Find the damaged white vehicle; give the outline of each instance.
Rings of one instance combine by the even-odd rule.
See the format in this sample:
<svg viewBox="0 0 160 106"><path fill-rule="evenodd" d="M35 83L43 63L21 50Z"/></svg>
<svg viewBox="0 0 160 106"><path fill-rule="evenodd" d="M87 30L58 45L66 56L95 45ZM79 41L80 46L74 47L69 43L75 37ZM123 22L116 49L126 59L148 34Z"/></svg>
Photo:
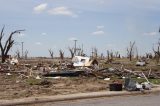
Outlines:
<svg viewBox="0 0 160 106"><path fill-rule="evenodd" d="M95 59L90 59L89 57L79 56L75 56L74 58L73 56L72 63L73 61L73 66L76 67L92 67L90 66L98 67L98 61Z"/></svg>

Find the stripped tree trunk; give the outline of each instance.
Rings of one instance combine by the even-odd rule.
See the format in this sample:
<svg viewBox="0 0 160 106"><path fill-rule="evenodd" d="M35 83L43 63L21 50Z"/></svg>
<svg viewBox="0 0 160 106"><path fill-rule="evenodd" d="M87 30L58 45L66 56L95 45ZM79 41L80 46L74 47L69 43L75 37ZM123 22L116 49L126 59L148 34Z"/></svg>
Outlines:
<svg viewBox="0 0 160 106"><path fill-rule="evenodd" d="M21 31L25 31L23 30L16 30L10 33L10 34L7 40L6 39L4 46L2 43L2 39L4 36L4 28L6 27L3 27L0 34L0 45L1 55L2 63L4 63L8 54L8 53L12 47L15 42L14 38L13 40L13 35L21 32Z"/></svg>

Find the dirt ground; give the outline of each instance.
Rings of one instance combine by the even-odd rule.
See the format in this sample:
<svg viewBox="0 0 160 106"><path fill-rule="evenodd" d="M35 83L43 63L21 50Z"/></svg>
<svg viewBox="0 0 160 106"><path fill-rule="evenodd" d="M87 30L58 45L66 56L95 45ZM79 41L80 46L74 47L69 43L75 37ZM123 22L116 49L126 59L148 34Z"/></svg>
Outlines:
<svg viewBox="0 0 160 106"><path fill-rule="evenodd" d="M90 77L85 76L75 77L69 77L51 78L47 78L41 77L41 79L37 79L30 77L21 76L21 74L17 73L11 73L11 75L7 73L0 73L0 99L12 99L28 97L35 96L52 95L63 95L77 93L92 92L109 90L109 83L110 83L114 80L106 81L103 79L98 78L94 76ZM152 72L155 71L157 72L160 71L160 66L156 66L155 67L154 62L149 62L148 66L140 67L135 66L135 61L131 62L124 60L116 60L118 61L114 61L114 63L110 64L105 64L105 62L101 62L103 66L102 68L107 67L109 68L112 67L120 68L123 63L124 67L125 68L130 69L134 71L149 71L152 67ZM37 61L28 61L24 60L26 61L21 63L26 63L37 64L39 60ZM52 62L50 61L48 61L45 63L52 64ZM44 61L40 61L44 63L46 62Z"/></svg>
<svg viewBox="0 0 160 106"><path fill-rule="evenodd" d="M89 92L107 90L108 88L108 84L109 82L92 77L89 78L85 77L65 78L51 79L41 79L27 78L23 79L17 75L13 74L13 75L0 74L0 99L12 99L28 97L33 96L52 95L58 95L63 94L63 95L67 94L85 92Z"/></svg>

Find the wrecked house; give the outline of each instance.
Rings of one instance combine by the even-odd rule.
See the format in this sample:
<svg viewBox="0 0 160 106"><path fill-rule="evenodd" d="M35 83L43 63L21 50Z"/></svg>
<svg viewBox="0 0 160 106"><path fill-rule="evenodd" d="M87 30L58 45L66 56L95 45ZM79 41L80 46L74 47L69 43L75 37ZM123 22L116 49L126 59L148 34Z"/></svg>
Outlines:
<svg viewBox="0 0 160 106"><path fill-rule="evenodd" d="M16 58L11 58L9 61L10 64L15 65L19 63L18 59Z"/></svg>
<svg viewBox="0 0 160 106"><path fill-rule="evenodd" d="M72 63L73 61L73 66L76 67L93 67L91 66L95 67L98 67L98 61L95 59L90 59L89 57L79 56L75 56L74 58L73 56Z"/></svg>

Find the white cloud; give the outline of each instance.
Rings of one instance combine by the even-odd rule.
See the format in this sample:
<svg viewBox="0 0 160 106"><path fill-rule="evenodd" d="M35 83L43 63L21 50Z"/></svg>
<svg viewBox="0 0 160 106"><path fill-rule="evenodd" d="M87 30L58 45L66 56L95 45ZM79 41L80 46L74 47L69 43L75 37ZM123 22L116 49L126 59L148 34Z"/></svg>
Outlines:
<svg viewBox="0 0 160 106"><path fill-rule="evenodd" d="M69 38L70 41L77 40L77 38L73 37Z"/></svg>
<svg viewBox="0 0 160 106"><path fill-rule="evenodd" d="M44 36L48 34L44 32L40 34Z"/></svg>
<svg viewBox="0 0 160 106"><path fill-rule="evenodd" d="M154 36L158 34L157 32L146 32L148 33L144 33L143 35L148 36Z"/></svg>
<svg viewBox="0 0 160 106"><path fill-rule="evenodd" d="M38 45L42 45L42 43L41 42L37 42L34 44Z"/></svg>
<svg viewBox="0 0 160 106"><path fill-rule="evenodd" d="M103 35L104 33L104 31L100 30L98 31L96 31L91 34L95 35Z"/></svg>
<svg viewBox="0 0 160 106"><path fill-rule="evenodd" d="M97 25L97 29L103 29L105 27L102 25L98 26Z"/></svg>
<svg viewBox="0 0 160 106"><path fill-rule="evenodd" d="M44 11L47 7L47 3L44 3L39 5L35 7L33 8L35 9L33 9L35 13L40 13Z"/></svg>
<svg viewBox="0 0 160 106"><path fill-rule="evenodd" d="M49 10L48 9L48 13L52 15L61 15L74 17L78 17L79 16L74 13L72 13L74 12L70 10L66 7L57 7Z"/></svg>

